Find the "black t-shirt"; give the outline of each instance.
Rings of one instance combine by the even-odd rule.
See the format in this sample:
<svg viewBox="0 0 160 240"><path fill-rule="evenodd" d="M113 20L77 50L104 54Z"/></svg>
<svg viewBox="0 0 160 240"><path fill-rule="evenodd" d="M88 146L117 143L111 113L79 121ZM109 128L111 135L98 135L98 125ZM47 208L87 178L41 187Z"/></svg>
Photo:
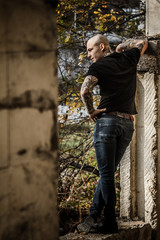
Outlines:
<svg viewBox="0 0 160 240"><path fill-rule="evenodd" d="M133 48L129 50L122 53L117 53L115 52L101 59L94 63L90 66L86 76L91 75L97 77L99 83L97 83L100 87L100 91L101 99L99 104L98 109L107 108L107 112L116 111L131 114L137 114L135 103L136 79L136 72L137 64L139 60L140 56L140 50L137 48Z"/></svg>

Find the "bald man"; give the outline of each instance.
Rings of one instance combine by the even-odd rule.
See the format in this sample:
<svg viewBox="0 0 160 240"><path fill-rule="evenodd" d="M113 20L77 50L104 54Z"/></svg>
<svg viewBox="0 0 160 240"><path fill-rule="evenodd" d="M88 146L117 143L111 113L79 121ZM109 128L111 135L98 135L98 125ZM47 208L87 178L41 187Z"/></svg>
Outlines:
<svg viewBox="0 0 160 240"><path fill-rule="evenodd" d="M100 34L98 34L87 41L87 50L89 59L94 63L89 68L81 88L81 97L91 119L95 122L94 137L94 144L100 177L98 182L89 214L77 227L79 232L113 233L118 233L118 228L115 211L116 199L115 191L114 174L121 159L124 154L127 147L131 141L134 130L133 119L133 115L137 113L135 103L136 79L136 70L139 59L144 53L148 46L147 40L129 40L118 45L115 52L112 52L107 38ZM101 99L97 109L94 109L92 91L95 85L99 84ZM96 223L103 210L103 222Z"/></svg>

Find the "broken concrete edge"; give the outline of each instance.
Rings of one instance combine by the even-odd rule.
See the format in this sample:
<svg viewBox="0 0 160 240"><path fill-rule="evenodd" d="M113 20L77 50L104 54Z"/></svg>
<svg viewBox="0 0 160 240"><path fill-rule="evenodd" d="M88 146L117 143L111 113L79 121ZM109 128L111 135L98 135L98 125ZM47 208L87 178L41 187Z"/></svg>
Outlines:
<svg viewBox="0 0 160 240"><path fill-rule="evenodd" d="M133 222L135 221L130 221L124 222L126 221L120 221L119 224L119 233L113 234L94 234L88 233L90 234L78 233L69 233L59 238L61 240L132 240L136 239L141 240L150 240L152 239L153 231L150 224L139 221Z"/></svg>
<svg viewBox="0 0 160 240"><path fill-rule="evenodd" d="M137 67L138 72L146 72L158 74L159 72L159 52L160 38L156 39L153 38L152 40L148 39L148 47L144 55L141 57Z"/></svg>

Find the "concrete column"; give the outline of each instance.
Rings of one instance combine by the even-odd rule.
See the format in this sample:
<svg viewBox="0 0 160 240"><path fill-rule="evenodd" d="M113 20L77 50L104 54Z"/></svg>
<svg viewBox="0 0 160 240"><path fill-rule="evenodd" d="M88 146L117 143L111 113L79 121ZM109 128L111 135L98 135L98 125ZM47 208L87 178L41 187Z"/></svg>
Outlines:
<svg viewBox="0 0 160 240"><path fill-rule="evenodd" d="M160 23L159 25L160 19L160 0L146 0L146 35L151 36L155 35L160 34Z"/></svg>
<svg viewBox="0 0 160 240"><path fill-rule="evenodd" d="M157 184L158 182L157 187L157 197L156 201L157 203L158 219L158 224L157 224L159 227L160 223L160 208L159 204L160 200L160 173L159 175L160 171L160 113L158 113L158 130L157 128L158 132L158 157L157 161L158 159L157 168ZM160 108L160 75L158 78L158 105ZM158 231L157 235L157 239L160 239L160 231Z"/></svg>
<svg viewBox="0 0 160 240"><path fill-rule="evenodd" d="M144 178L145 200L145 221L151 223L152 226L155 227L157 223L156 209L155 208L156 204L155 202L157 189L156 188L156 164L157 152L156 147L157 149L156 142L157 141L156 130L155 125L157 120L156 105L156 88L154 80L155 77L153 73L146 73L144 76L144 84L145 88L144 99Z"/></svg>
<svg viewBox="0 0 160 240"><path fill-rule="evenodd" d="M145 55L141 59L139 63L138 70L139 74L138 95L139 100L138 104L138 108L137 125L136 124L137 132L137 176L136 174L137 182L137 216L143 219L147 223L151 224L152 228L159 234L159 221L160 217L159 204L160 197L159 196L159 167L158 169L159 163L159 150L158 125L159 111L157 111L159 108L158 93L159 89L158 85L159 73L159 41L149 41L149 47ZM159 235L158 238L156 236L155 239L159 239Z"/></svg>
<svg viewBox="0 0 160 240"><path fill-rule="evenodd" d="M20 240L24 239L43 240L54 240L58 239L58 221L56 205L57 154L57 125L56 121L57 111L57 96L56 51L56 0L45 1L41 0L18 0L10 1L0 0L0 239L7 240L15 239Z"/></svg>
<svg viewBox="0 0 160 240"><path fill-rule="evenodd" d="M147 0L146 3L146 35L151 36L151 39L158 39L154 43L150 43L150 47L151 46L156 57L156 64L155 62L156 69L154 77L156 90L156 95L158 99L156 107L157 111L157 114L154 126L156 130L156 134L154 135L152 140L154 141L152 145L152 148L154 144L154 147L152 153L152 159L154 159L154 166L156 167L150 166L153 170L151 170L156 176L152 182L152 187L149 188L150 193L154 196L152 203L152 207L153 211L152 213L150 209L152 224L156 227L157 233L156 239L160 239L160 233L159 229L160 221L160 209L159 205L160 199L160 180L159 176L160 170L160 157L159 159L160 152L160 148L159 127L159 115L160 117L159 111L160 105L159 96L159 88L160 64L160 32L160 0ZM152 173L151 177L151 179L153 175Z"/></svg>
<svg viewBox="0 0 160 240"><path fill-rule="evenodd" d="M145 93L144 79L143 75L138 75L137 88L137 108L138 114L136 118L137 119L136 124L136 130L137 134L136 139L136 147L137 145L136 154L136 179L136 184L137 202L137 213L138 217L144 220L145 212L145 201L144 182L144 137L145 139L144 132L144 91Z"/></svg>
<svg viewBox="0 0 160 240"><path fill-rule="evenodd" d="M131 170L130 151L130 147L129 145L120 163L120 185L121 189L120 196L120 217L130 218L131 214Z"/></svg>
<svg viewBox="0 0 160 240"><path fill-rule="evenodd" d="M158 69L157 84L158 88L157 91L158 95L157 114L158 115L157 118L157 150L158 151L157 158L157 192L156 199L157 215L158 222L157 225L157 240L160 239L160 228L159 230L160 222L160 190L160 110L159 112L160 106L160 41L158 41L158 49L157 53L158 57Z"/></svg>

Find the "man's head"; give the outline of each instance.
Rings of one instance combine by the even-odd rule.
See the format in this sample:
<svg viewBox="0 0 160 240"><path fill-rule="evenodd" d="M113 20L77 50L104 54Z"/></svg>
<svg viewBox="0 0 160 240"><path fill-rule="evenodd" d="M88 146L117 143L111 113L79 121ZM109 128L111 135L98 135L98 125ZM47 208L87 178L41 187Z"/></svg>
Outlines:
<svg viewBox="0 0 160 240"><path fill-rule="evenodd" d="M89 39L87 43L87 47L88 57L94 62L95 62L107 55L107 53L111 52L109 43L108 39L104 36L100 34L98 34Z"/></svg>

